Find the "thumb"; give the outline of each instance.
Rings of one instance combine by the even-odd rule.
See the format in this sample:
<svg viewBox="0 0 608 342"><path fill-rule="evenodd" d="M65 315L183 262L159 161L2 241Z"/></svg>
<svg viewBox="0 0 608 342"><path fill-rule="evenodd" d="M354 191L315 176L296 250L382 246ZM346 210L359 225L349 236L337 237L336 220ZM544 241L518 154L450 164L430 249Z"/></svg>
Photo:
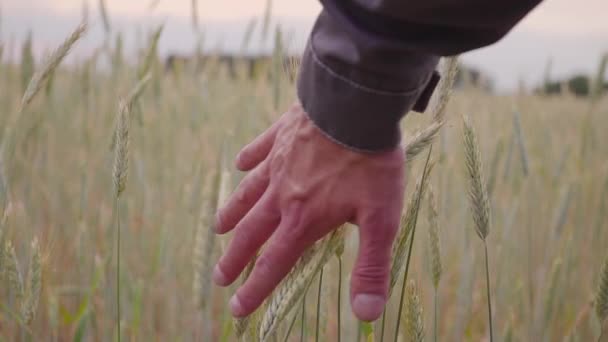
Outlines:
<svg viewBox="0 0 608 342"><path fill-rule="evenodd" d="M351 304L355 315L362 321L373 321L379 318L383 311L388 298L388 290L390 278L392 244L398 228L399 217L391 218L384 210L363 219L360 223L360 240L358 256L355 263L351 279Z"/></svg>

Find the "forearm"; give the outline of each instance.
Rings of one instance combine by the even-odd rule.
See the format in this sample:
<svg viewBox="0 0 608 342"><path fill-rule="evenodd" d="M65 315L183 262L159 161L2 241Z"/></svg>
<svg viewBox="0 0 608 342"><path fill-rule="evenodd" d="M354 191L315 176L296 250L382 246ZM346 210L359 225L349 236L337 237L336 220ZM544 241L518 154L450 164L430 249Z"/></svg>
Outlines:
<svg viewBox="0 0 608 342"><path fill-rule="evenodd" d="M428 0L421 2L393 0L375 1L371 4L362 0L323 0L324 9L313 28L304 56L298 84L298 94L304 108L317 126L334 140L351 148L369 151L380 151L394 148L400 142L399 121L411 109L423 111L436 84L437 78L434 71L440 56L456 54L490 44L504 36L539 0L521 0L487 2L475 0L450 1L446 0Z"/></svg>

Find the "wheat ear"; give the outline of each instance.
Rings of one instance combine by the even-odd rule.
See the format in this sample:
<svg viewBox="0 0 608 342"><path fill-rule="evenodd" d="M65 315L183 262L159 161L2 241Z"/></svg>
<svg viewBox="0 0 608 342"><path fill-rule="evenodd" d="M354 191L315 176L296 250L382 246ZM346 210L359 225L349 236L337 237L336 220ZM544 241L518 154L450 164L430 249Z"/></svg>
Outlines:
<svg viewBox="0 0 608 342"><path fill-rule="evenodd" d="M489 268L489 261L487 244L486 239L490 231L490 206L486 186L483 176L481 161L481 157L475 133L468 117L465 116L463 122L464 140L466 169L467 167L469 182L469 195L471 210L477 234L483 242L484 247L487 303L488 309L488 319L490 334L490 342L493 342L493 328Z"/></svg>
<svg viewBox="0 0 608 342"><path fill-rule="evenodd" d="M302 297L308 287L317 273L335 252L340 243L343 238L343 228L338 228L329 236L318 242L306 251L282 283L271 299L260 326L259 337L259 341L265 341L274 334L280 322L288 315L290 311Z"/></svg>
<svg viewBox="0 0 608 342"><path fill-rule="evenodd" d="M7 278L10 288L14 295L17 300L20 301L23 299L24 291L23 278L19 266L18 260L16 255L15 250L10 240L7 240L5 247L5 252L6 274Z"/></svg>
<svg viewBox="0 0 608 342"><path fill-rule="evenodd" d="M32 243L32 253L29 266L26 294L22 307L22 315L23 321L26 325L30 324L35 316L37 310L42 284L42 279L41 260L38 240L34 239Z"/></svg>
<svg viewBox="0 0 608 342"><path fill-rule="evenodd" d="M404 322L405 341L412 342L424 342L424 331L423 312L422 307L415 282L412 279L407 286L407 297L405 305L404 318L403 316Z"/></svg>
<svg viewBox="0 0 608 342"><path fill-rule="evenodd" d="M444 66L442 78L438 86L438 93L437 100L431 111L432 111L433 120L436 122L442 122L445 118L445 110L449 101L453 87L458 71L458 56L444 58Z"/></svg>
<svg viewBox="0 0 608 342"><path fill-rule="evenodd" d="M34 74L26 89L21 102L21 111L30 103L35 96L42 88L45 82L69 52L77 41L83 36L86 31L87 27L86 23L81 23L59 47L55 51L51 53L41 69Z"/></svg>

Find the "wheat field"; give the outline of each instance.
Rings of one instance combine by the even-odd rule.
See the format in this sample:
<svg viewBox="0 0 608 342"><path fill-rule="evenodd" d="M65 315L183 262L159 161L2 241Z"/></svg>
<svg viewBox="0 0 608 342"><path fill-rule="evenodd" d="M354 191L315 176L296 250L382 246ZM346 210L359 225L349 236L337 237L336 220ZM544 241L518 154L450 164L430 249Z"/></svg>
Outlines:
<svg viewBox="0 0 608 342"><path fill-rule="evenodd" d="M211 268L230 238L211 234L212 213L244 176L233 167L233 159L240 148L268 126L295 100L294 83L282 66L281 35L277 34L274 62L262 67L257 77L250 78L241 64L234 78L211 57L199 73L194 65L182 65L167 73L156 49L160 29L154 32L135 60L124 59L120 40L109 39L89 58L61 64L71 45L86 37L86 26L81 26L48 58L36 61L29 41L22 42L20 60L0 63L0 120L2 148L0 174L0 341L289 341L601 341L602 322L608 314L608 168L608 96L575 97L567 92L556 97L522 92L516 95L494 95L466 83L451 93L440 88L428 114L410 113L403 122L404 141L419 143L411 158L401 249L395 255L394 289L383 319L370 324L355 321L348 304L348 278L358 243L354 227L346 226L312 248L264 307L247 320L233 321L226 305L234 287L223 289L211 285ZM429 127L433 130L427 139L419 139Z"/></svg>

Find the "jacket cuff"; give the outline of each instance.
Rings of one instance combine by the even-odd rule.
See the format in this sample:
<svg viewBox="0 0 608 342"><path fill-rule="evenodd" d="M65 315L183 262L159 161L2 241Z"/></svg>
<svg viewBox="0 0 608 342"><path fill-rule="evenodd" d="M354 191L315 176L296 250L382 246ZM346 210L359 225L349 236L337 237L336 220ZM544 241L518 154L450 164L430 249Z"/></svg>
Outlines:
<svg viewBox="0 0 608 342"><path fill-rule="evenodd" d="M337 73L320 60L309 43L304 52L297 85L298 96L303 108L315 125L332 140L350 149L365 152L381 152L394 149L400 143L401 137L399 122L404 115L412 109L423 113L439 79L438 74L431 69L425 80L419 87L401 92L397 92L374 89L356 82Z"/></svg>

